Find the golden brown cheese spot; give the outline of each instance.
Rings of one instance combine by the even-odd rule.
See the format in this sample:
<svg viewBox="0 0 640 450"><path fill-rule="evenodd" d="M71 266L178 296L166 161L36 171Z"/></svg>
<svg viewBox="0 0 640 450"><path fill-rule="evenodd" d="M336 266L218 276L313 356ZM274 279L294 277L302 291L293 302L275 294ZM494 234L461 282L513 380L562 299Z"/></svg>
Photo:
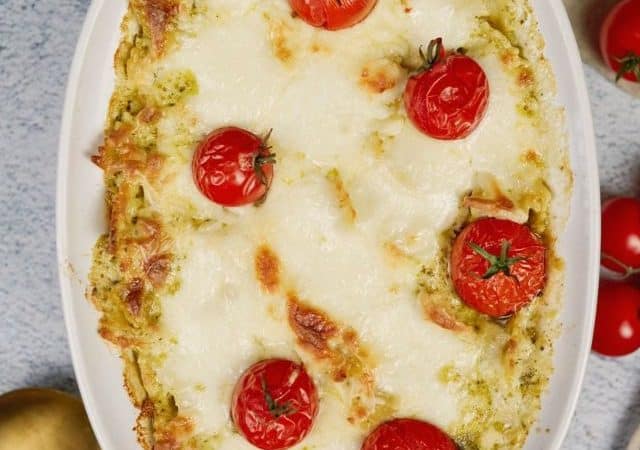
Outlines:
<svg viewBox="0 0 640 450"><path fill-rule="evenodd" d="M145 268L144 268L147 279L151 282L154 287L159 287L164 283L168 275L173 257L169 254L152 255L145 263Z"/></svg>
<svg viewBox="0 0 640 450"><path fill-rule="evenodd" d="M384 244L384 249L387 255L394 260L403 259L407 256L399 247L392 242L388 242Z"/></svg>
<svg viewBox="0 0 640 450"><path fill-rule="evenodd" d="M532 70L527 67L522 67L519 71L517 81L518 85L522 87L528 87L534 84L534 76Z"/></svg>
<svg viewBox="0 0 640 450"><path fill-rule="evenodd" d="M181 445L174 440L176 439L163 439L163 440L156 442L153 447L153 450L180 450Z"/></svg>
<svg viewBox="0 0 640 450"><path fill-rule="evenodd" d="M105 340L115 345L121 349L126 349L130 347L138 345L138 341L132 338L115 332L114 328L109 324L105 323L102 319L98 331L99 335Z"/></svg>
<svg viewBox="0 0 640 450"><path fill-rule="evenodd" d="M255 256L254 265L257 279L264 290L270 293L274 293L278 290L280 283L280 264L279 259L270 247L266 245L261 245L257 250Z"/></svg>
<svg viewBox="0 0 640 450"><path fill-rule="evenodd" d="M494 198L483 198L472 196L470 196L465 198L463 203L465 207L469 207L490 213L496 213L500 211L512 211L514 208L514 204L509 198L501 196Z"/></svg>
<svg viewBox="0 0 640 450"><path fill-rule="evenodd" d="M504 211L510 212L514 210L514 202L503 193L501 188L494 176L488 175L483 181L481 185L470 195L464 198L463 202L463 206L479 210L488 214L495 214Z"/></svg>
<svg viewBox="0 0 640 450"><path fill-rule="evenodd" d="M108 167L107 152L108 149L122 145L129 137L133 129L133 127L129 125L124 125L113 131L105 137L104 145L100 146L98 149L98 153L91 156L92 162L104 170Z"/></svg>
<svg viewBox="0 0 640 450"><path fill-rule="evenodd" d="M163 426L161 430L156 430L156 442L152 450L178 450L184 448L183 444L193 433L195 428L192 420L182 416L176 416Z"/></svg>
<svg viewBox="0 0 640 450"><path fill-rule="evenodd" d="M357 213L353 205L349 194L344 184L343 180L339 171L334 168L327 173L327 178L332 185L338 201L339 208L343 210L346 218L348 222L353 223L357 217Z"/></svg>
<svg viewBox="0 0 640 450"><path fill-rule="evenodd" d="M137 217L131 229L131 233L127 238L127 242L141 245L146 247L150 247L160 238L161 228L159 221L152 218L142 217Z"/></svg>
<svg viewBox="0 0 640 450"><path fill-rule="evenodd" d="M392 242L386 242L383 246L384 254L387 260L392 267L396 267L405 264L412 264L416 262L412 256L400 248L399 246Z"/></svg>
<svg viewBox="0 0 640 450"><path fill-rule="evenodd" d="M361 69L359 84L368 91L375 94L379 94L395 87L403 75L403 71L397 63L385 58L369 62Z"/></svg>
<svg viewBox="0 0 640 450"><path fill-rule="evenodd" d="M357 333L353 328L348 328L342 332L342 338L343 340L348 346L353 347L357 346L358 342L358 338Z"/></svg>
<svg viewBox="0 0 640 450"><path fill-rule="evenodd" d="M127 287L125 298L126 303L130 312L134 315L138 315L140 311L141 307L142 299L144 292L144 283L142 279L138 278L134 278L134 279L130 281Z"/></svg>
<svg viewBox="0 0 640 450"><path fill-rule="evenodd" d="M159 288L164 284L170 272L173 255L166 250L170 245L170 241L162 232L162 228L159 222L152 218L139 218L135 217L135 224L131 225L127 231L127 236L123 240L129 251L126 255L136 261L135 267L131 267L132 261L128 258L122 258L122 262L127 266L122 270L140 270L142 278L149 281L154 288Z"/></svg>
<svg viewBox="0 0 640 450"><path fill-rule="evenodd" d="M153 429L153 422L155 414L155 410L153 402L150 398L146 397L139 407L140 411L136 421L135 429L138 442L144 450L152 449L153 437L154 430Z"/></svg>
<svg viewBox="0 0 640 450"><path fill-rule="evenodd" d="M310 52L313 53L321 53L328 54L331 52L331 48L321 43L315 42L313 42L309 47Z"/></svg>
<svg viewBox="0 0 640 450"><path fill-rule="evenodd" d="M369 390L373 384L373 378L367 365L371 365L369 354L360 344L356 331L349 327L343 329L324 312L318 309L306 305L299 300L295 294L289 292L287 300L289 323L297 338L299 344L318 358L329 361L331 378L337 382L342 382L348 379L356 379Z"/></svg>
<svg viewBox="0 0 640 450"><path fill-rule="evenodd" d="M155 408L153 402L149 399L148 398L144 400L140 409L140 414L145 417L153 418L155 414Z"/></svg>
<svg viewBox="0 0 640 450"><path fill-rule="evenodd" d="M431 296L427 295L424 295L422 301L423 309L426 319L445 329L456 332L465 332L471 329L464 323L459 320L443 306L432 300Z"/></svg>
<svg viewBox="0 0 640 450"><path fill-rule="evenodd" d="M331 350L329 344L329 340L338 334L339 328L324 312L304 304L299 300L295 294L289 293L287 297L288 321L297 338L298 344L315 355L320 358L327 358L331 357Z"/></svg>
<svg viewBox="0 0 640 450"><path fill-rule="evenodd" d="M289 25L282 21L271 17L268 13L264 13L263 16L267 22L269 29L269 38L272 48L274 54L278 60L285 64L290 64L294 59L294 53L291 44L291 36L292 30Z"/></svg>
<svg viewBox="0 0 640 450"><path fill-rule="evenodd" d="M130 194L127 191L127 186L125 185L108 197L107 208L108 234L108 244L107 249L110 254L115 254L118 246L118 240L119 232L123 227L121 218L126 217L126 212Z"/></svg>
<svg viewBox="0 0 640 450"><path fill-rule="evenodd" d="M144 21L148 27L154 52L156 56L161 56L164 52L167 39L167 32L169 24L172 22L179 12L179 4L174 0L138 0L134 2L134 7L143 14Z"/></svg>
<svg viewBox="0 0 640 450"><path fill-rule="evenodd" d="M157 122L162 115L162 111L156 108L151 106L147 106L142 109L137 115L137 119L141 122L146 124Z"/></svg>
<svg viewBox="0 0 640 450"><path fill-rule="evenodd" d="M532 165L538 168L544 168L544 161L541 155L533 149L528 149L523 153L521 158L524 163L528 165Z"/></svg>
<svg viewBox="0 0 640 450"><path fill-rule="evenodd" d="M161 426L157 420L158 418L155 408L150 415L140 412L136 421L135 429L137 436L137 440L141 447L146 450L154 450L156 449L155 445L162 445L162 440L155 437L157 429ZM151 398L147 398L144 403L147 404L147 403L153 407L153 401Z"/></svg>
<svg viewBox="0 0 640 450"><path fill-rule="evenodd" d="M507 67L511 67L517 59L517 55L514 53L512 49L508 49L503 51L500 55L500 59L503 64Z"/></svg>
<svg viewBox="0 0 640 450"><path fill-rule="evenodd" d="M302 303L295 294L289 293L287 300L289 320L290 325L296 335L299 344L316 358L326 364L326 372L335 383L347 383L351 400L351 405L347 419L351 423L359 423L364 426L369 426L371 415L379 413L378 407L381 402L377 397L374 375L375 364L368 351L361 345L357 333L353 328L341 326L329 317L325 312Z"/></svg>
<svg viewBox="0 0 640 450"><path fill-rule="evenodd" d="M404 12L408 14L412 11L410 0L400 0L400 4L403 9Z"/></svg>
<svg viewBox="0 0 640 450"><path fill-rule="evenodd" d="M505 344L503 348L503 359L502 357L503 362L507 368L507 370L513 370L517 363L516 359L517 357L518 343L516 339L510 338Z"/></svg>
<svg viewBox="0 0 640 450"><path fill-rule="evenodd" d="M348 416L348 421L352 424L353 424L362 420L367 417L368 411L363 405L359 404L357 404L351 410L352 414L349 418Z"/></svg>
<svg viewBox="0 0 640 450"><path fill-rule="evenodd" d="M98 166L104 170L106 175L122 172L132 175L139 173L144 175L151 180L157 177L161 169L164 158L156 152L150 152L132 142L132 134L135 130L131 125L125 124L107 135L103 145L99 147L97 154L92 156L92 161Z"/></svg>

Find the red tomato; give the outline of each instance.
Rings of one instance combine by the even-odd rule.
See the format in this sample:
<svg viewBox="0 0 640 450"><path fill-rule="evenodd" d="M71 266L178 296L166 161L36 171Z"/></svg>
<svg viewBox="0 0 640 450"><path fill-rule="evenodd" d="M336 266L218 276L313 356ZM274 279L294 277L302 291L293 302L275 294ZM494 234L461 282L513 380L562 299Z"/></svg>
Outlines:
<svg viewBox="0 0 640 450"><path fill-rule="evenodd" d="M408 80L404 95L404 101L407 114L415 126L425 134L436 139L449 140L462 139L471 134L481 121L486 112L489 96L489 84L485 73L475 60L462 54L454 53L446 55L440 38L430 42L426 55L422 55L425 61L424 66Z"/></svg>
<svg viewBox="0 0 640 450"><path fill-rule="evenodd" d="M295 445L304 439L311 429L318 410L318 398L314 383L302 366L291 361L278 359L262 361L250 367L241 377L235 387L232 398L231 414L236 427L252 445L265 450L285 449Z"/></svg>
<svg viewBox="0 0 640 450"><path fill-rule="evenodd" d="M628 276L640 271L640 201L632 198L617 198L607 202L603 207L602 216L602 263L605 267L623 275Z"/></svg>
<svg viewBox="0 0 640 450"><path fill-rule="evenodd" d="M362 21L371 13L378 0L289 0L290 5L297 15L309 24L315 27L321 27L330 30L336 30L350 27Z"/></svg>
<svg viewBox="0 0 640 450"><path fill-rule="evenodd" d="M617 79L623 77L631 81L640 81L640 0L623 0L614 7L603 23L600 34L600 48L605 61L618 74Z"/></svg>
<svg viewBox="0 0 640 450"><path fill-rule="evenodd" d="M396 419L379 425L366 439L361 450L457 450L457 447L453 440L437 427L425 422L413 419Z"/></svg>
<svg viewBox="0 0 640 450"><path fill-rule="evenodd" d="M592 349L601 354L611 356L622 356L633 352L640 348L640 290L631 284L606 280L601 280L599 290L598 303Z"/></svg>
<svg viewBox="0 0 640 450"><path fill-rule="evenodd" d="M527 226L507 220L484 218L470 224L459 234L454 243L451 255L450 266L453 283L458 294L465 303L480 312L498 318L507 316L514 313L531 302L533 298L542 292L546 281L546 249L541 240Z"/></svg>
<svg viewBox="0 0 640 450"><path fill-rule="evenodd" d="M276 156L270 153L266 141L269 137L262 139L250 132L236 127L226 127L215 130L202 141L195 152L192 163L192 169L195 182L201 192L212 201L223 206L232 207L245 205L259 202L265 197L273 177L273 166Z"/></svg>

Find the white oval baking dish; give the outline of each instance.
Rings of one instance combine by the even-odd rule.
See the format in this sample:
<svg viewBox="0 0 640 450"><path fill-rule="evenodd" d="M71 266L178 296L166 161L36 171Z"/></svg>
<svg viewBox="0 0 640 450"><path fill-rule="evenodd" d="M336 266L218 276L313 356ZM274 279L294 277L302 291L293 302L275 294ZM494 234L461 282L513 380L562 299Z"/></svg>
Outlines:
<svg viewBox="0 0 640 450"><path fill-rule="evenodd" d="M58 173L57 226L58 257L62 298L69 340L77 381L93 428L104 450L138 449L132 429L136 414L122 386L121 363L96 332L98 314L85 299L86 279L91 260L91 249L97 237L104 229L102 172L88 160L100 143L106 108L113 86L112 56L119 39L119 23L126 6L125 0L94 0L91 5L77 47L68 84L60 140ZM560 448L574 411L590 349L598 282L600 219L599 185L591 113L577 46L561 0L534 0L533 4L547 43L546 54L553 66L558 86L558 100L566 109L572 166L575 177L570 219L559 246L567 266L566 294L562 312L563 332L557 343L555 355L555 371L544 400L538 423L531 432L525 450L556 450Z"/></svg>

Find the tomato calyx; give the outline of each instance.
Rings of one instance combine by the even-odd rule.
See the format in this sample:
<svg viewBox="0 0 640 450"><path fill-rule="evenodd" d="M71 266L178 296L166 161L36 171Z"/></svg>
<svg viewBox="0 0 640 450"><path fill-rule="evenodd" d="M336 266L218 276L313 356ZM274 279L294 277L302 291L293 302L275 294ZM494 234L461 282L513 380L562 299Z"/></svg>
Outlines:
<svg viewBox="0 0 640 450"><path fill-rule="evenodd" d="M433 66L446 57L443 43L441 38L437 38L430 41L427 47L426 53L424 52L422 44L419 48L419 53L423 63L418 69L417 72L422 72L430 70Z"/></svg>
<svg viewBox="0 0 640 450"><path fill-rule="evenodd" d="M272 147L268 143L269 140L274 129L270 129L264 137L260 146L254 157L253 163L253 167L257 177L261 184L266 187L264 195L254 202L254 206L259 207L265 202L271 186L271 182L269 178L264 172L263 167L269 165L277 164L276 155L270 151Z"/></svg>
<svg viewBox="0 0 640 450"><path fill-rule="evenodd" d="M640 80L640 55L633 52L628 52L624 57L616 59L621 65L616 75L615 81L618 82L624 75L629 74L633 74L637 80Z"/></svg>
<svg viewBox="0 0 640 450"><path fill-rule="evenodd" d="M263 166L266 165L276 164L276 154L272 153L264 154L259 153L255 156L253 164L254 169L258 178L262 184L268 188L270 183L269 184L268 177L264 174Z"/></svg>
<svg viewBox="0 0 640 450"><path fill-rule="evenodd" d="M261 384L264 395L265 401L268 409L272 416L277 419L279 417L293 414L297 411L292 406L290 401L280 404L275 401L271 393L268 388L264 375L261 379Z"/></svg>
<svg viewBox="0 0 640 450"><path fill-rule="evenodd" d="M253 165L255 171L258 178L263 185L268 188L270 183L269 183L268 179L263 170L263 166L268 165L276 164L276 154L270 152L272 147L267 144L274 129L270 129L262 140L262 143L255 155Z"/></svg>
<svg viewBox="0 0 640 450"><path fill-rule="evenodd" d="M488 279L501 272L508 276L511 276L510 269L511 266L524 259L523 257L508 258L508 252L511 244L508 240L503 240L501 246L500 256L493 255L474 242L470 242L469 245L475 252L487 260L491 264L487 271L482 277L484 279Z"/></svg>

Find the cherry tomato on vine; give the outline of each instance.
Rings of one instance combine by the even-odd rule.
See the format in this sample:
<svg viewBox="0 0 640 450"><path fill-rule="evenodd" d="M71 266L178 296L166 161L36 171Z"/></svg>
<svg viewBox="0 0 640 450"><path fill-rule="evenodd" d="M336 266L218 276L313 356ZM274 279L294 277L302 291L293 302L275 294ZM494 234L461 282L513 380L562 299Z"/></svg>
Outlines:
<svg viewBox="0 0 640 450"><path fill-rule="evenodd" d="M544 288L546 281L546 250L542 241L525 225L507 220L491 218L484 218L471 223L457 236L452 248L450 264L451 276L457 293L466 304L480 312L496 318L504 317L514 313L531 302Z"/></svg>
<svg viewBox="0 0 640 450"><path fill-rule="evenodd" d="M592 349L601 354L609 356L621 356L629 354L640 348L640 289L629 283L602 280L599 287L598 302Z"/></svg>
<svg viewBox="0 0 640 450"><path fill-rule="evenodd" d="M245 438L253 445L264 450L277 450L289 448L301 442L311 430L318 410L318 398L315 385L303 366L288 360L271 359L259 362L250 367L240 378L235 387L232 398L231 411L233 422Z"/></svg>
<svg viewBox="0 0 640 450"><path fill-rule="evenodd" d="M226 127L215 130L202 141L195 152L192 163L192 169L195 183L201 192L212 201L223 206L232 207L258 203L265 197L273 179L273 166L276 157L270 151L266 142L269 136L263 139L248 131L237 127Z"/></svg>
<svg viewBox="0 0 640 450"><path fill-rule="evenodd" d="M640 201L633 198L617 198L604 203L602 213L602 265L622 275L628 276L640 271Z"/></svg>
<svg viewBox="0 0 640 450"><path fill-rule="evenodd" d="M331 30L337 30L350 27L362 21L371 13L378 0L289 0L290 5L295 13L306 22L315 27L319 27Z"/></svg>
<svg viewBox="0 0 640 450"><path fill-rule="evenodd" d="M457 450L457 447L453 440L437 427L426 422L414 419L408 419L395 419L380 425L367 437L362 446L361 450Z"/></svg>
<svg viewBox="0 0 640 450"><path fill-rule="evenodd" d="M640 83L640 0L623 0L613 8L603 23L600 34L600 47L604 59L611 69L618 73L616 80L623 78Z"/></svg>
<svg viewBox="0 0 640 450"><path fill-rule="evenodd" d="M425 63L409 80L405 89L404 100L406 111L413 124L426 135L440 140L455 140L467 137L476 129L486 113L489 99L489 83L484 71L475 60L465 55L457 53L446 54L441 38L430 41L426 54L421 53Z"/></svg>

